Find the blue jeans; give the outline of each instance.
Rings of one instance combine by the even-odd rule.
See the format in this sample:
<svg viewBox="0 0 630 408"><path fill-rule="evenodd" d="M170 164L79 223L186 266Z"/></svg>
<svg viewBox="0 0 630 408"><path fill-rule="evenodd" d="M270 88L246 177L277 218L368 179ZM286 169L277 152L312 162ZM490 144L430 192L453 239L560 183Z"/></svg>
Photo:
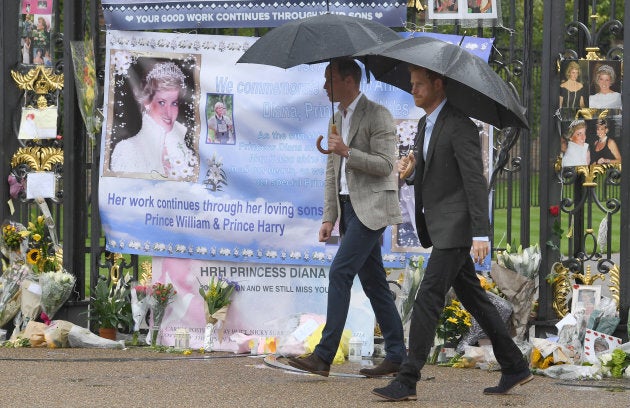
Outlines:
<svg viewBox="0 0 630 408"><path fill-rule="evenodd" d="M364 226L357 217L350 202L342 203L342 220L344 233L338 250L330 268L326 322L320 342L313 352L324 361L331 364L337 351L348 314L352 284L357 273L363 289L370 302L382 332L385 342L386 360L401 364L406 355L402 323L387 281L381 254L380 241L384 228L372 230Z"/></svg>

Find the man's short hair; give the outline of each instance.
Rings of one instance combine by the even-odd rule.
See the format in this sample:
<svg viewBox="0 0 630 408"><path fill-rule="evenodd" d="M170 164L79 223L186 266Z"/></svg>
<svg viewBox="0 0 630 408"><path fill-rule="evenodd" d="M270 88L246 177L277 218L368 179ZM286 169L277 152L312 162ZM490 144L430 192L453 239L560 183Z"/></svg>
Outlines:
<svg viewBox="0 0 630 408"><path fill-rule="evenodd" d="M333 65L336 67L337 71L342 79L351 76L355 82L355 83L360 84L362 76L361 68L355 60L351 58L347 57L342 57L340 58L336 58L331 61L331 65Z"/></svg>
<svg viewBox="0 0 630 408"><path fill-rule="evenodd" d="M410 64L408 68L410 72L422 70L424 70L426 74L430 81L435 81L433 80L441 79L444 85L446 85L447 81L447 77L443 75L424 67L419 66L411 64Z"/></svg>

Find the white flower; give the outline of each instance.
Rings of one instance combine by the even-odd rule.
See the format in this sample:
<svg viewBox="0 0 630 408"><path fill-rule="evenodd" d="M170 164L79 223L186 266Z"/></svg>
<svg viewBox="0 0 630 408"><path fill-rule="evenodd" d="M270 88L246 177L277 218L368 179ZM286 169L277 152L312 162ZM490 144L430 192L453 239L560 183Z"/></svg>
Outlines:
<svg viewBox="0 0 630 408"><path fill-rule="evenodd" d="M116 75L126 76L133 60L132 56L129 52L125 51L117 51L112 58L112 62L114 65L114 70Z"/></svg>
<svg viewBox="0 0 630 408"><path fill-rule="evenodd" d="M605 365L612 360L612 353L605 353L598 356L602 365Z"/></svg>

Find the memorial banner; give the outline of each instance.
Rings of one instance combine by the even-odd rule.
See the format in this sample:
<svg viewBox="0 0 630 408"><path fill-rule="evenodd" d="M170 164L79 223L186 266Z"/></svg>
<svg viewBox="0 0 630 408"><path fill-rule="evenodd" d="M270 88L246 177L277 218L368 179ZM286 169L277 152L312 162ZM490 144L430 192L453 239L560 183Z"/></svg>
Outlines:
<svg viewBox="0 0 630 408"><path fill-rule="evenodd" d="M109 31L107 37L105 95L99 191L99 202L107 249L117 252L158 256L241 262L329 265L336 252L338 237L322 244L317 239L321 222L326 156L318 152L315 144L318 136L326 134L333 108L323 89L325 64L303 65L288 69L252 64L235 64L239 57L257 39L243 37L137 32ZM373 79L361 85L365 95L390 109L396 122L401 155L413 139L422 110L414 105L411 95ZM427 252L419 247L413 228L413 195L401 190L401 204L405 223L393 230L388 227L383 240L383 256L387 267L405 267L409 253ZM487 49L487 39L479 39L479 45L467 47L480 51ZM462 42L460 36L453 36L454 41ZM485 147L489 132L484 132Z"/></svg>
<svg viewBox="0 0 630 408"><path fill-rule="evenodd" d="M287 22L328 12L353 16L375 21L390 27L403 27L406 21L407 1L344 2L314 2L290 1L278 3L270 3L258 0L249 1L231 0L227 1L207 0L165 0L158 2L146 0L102 0L104 18L108 29L125 30L142 30L200 28L230 28L275 27Z"/></svg>
<svg viewBox="0 0 630 408"><path fill-rule="evenodd" d="M274 340L279 347L285 347L289 336L299 324L300 316L312 315L316 322L325 320L328 288L328 267L258 264L253 263L241 264L230 262L212 262L155 257L153 261L153 282L172 283L177 291L174 302L168 307L161 326L159 342L164 345L173 346L177 329L186 328L190 334L190 348L202 348L204 337L205 320L203 300L198 291L200 285L207 285L210 278L219 276L239 284L240 290L234 293L223 329L223 339L219 342L218 333L213 334L214 350L236 351L238 344L229 337L235 333L266 339ZM371 306L356 277L352 290L349 313L345 329L352 330L352 335L363 339L363 355L367 356L373 353L375 320Z"/></svg>
<svg viewBox="0 0 630 408"><path fill-rule="evenodd" d="M316 149L318 135L325 135L333 109L323 89L325 64L304 65L289 69L250 64L235 64L237 60L256 38L110 31L107 37L105 96L99 201L107 248L111 251L159 256L230 261L329 265L336 251L337 239L324 244L317 241L321 223L326 156ZM398 124L406 120L413 129L422 114L410 95L391 86L373 80L361 85L367 96L389 108ZM391 233L385 233L383 252L387 265L401 267L406 264L406 253L392 252ZM163 83L170 84L163 92L157 87Z"/></svg>

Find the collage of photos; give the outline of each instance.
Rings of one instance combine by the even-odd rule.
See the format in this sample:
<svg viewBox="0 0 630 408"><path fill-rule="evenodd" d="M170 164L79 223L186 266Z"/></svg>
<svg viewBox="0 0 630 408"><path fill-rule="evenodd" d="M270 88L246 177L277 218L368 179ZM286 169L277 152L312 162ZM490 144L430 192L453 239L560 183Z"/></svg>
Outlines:
<svg viewBox="0 0 630 408"><path fill-rule="evenodd" d="M598 164L621 164L620 144L621 140L621 61L609 60L566 60L561 62L560 71L561 79L559 93L559 102L561 122L561 140L560 147L563 167L567 167Z"/></svg>
<svg viewBox="0 0 630 408"><path fill-rule="evenodd" d="M25 65L43 65L51 68L53 64L53 53L51 45L51 37L53 17L52 12L55 0L21 0L19 22L20 44L21 54L19 61Z"/></svg>

